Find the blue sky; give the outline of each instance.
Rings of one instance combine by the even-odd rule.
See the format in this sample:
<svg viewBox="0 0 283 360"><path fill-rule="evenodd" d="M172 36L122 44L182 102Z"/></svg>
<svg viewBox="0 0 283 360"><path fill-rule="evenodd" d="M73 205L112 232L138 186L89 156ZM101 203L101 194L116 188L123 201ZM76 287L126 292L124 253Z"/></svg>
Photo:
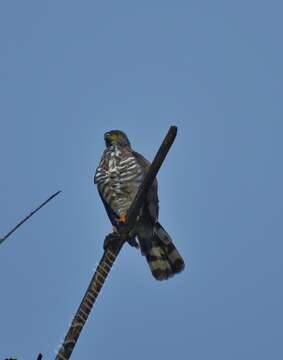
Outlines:
<svg viewBox="0 0 283 360"><path fill-rule="evenodd" d="M0 359L11 356L20 360L33 359L41 351L46 359L53 359L102 253L103 238L111 227L93 182L93 175L104 148L103 132L117 127L127 133L135 149L151 160L170 125L178 125L178 136L159 175L160 221L169 232L188 264L185 272L166 282L156 282L151 276L144 258L132 248L125 246L98 300L73 354L73 359L168 359L176 358L200 360L282 359L283 246L282 241L282 82L283 78L282 21L283 4L278 1L129 1L15 1L2 0L0 4L0 117L1 121L0 148L2 173L0 179L1 235L54 191L63 190L62 194L0 247L1 304L0 309Z"/></svg>

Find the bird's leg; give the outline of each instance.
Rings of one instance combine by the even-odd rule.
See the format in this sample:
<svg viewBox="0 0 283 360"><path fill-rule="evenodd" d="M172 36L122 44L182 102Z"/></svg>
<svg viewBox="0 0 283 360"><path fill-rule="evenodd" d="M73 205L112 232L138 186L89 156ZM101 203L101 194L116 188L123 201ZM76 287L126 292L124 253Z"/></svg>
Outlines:
<svg viewBox="0 0 283 360"><path fill-rule="evenodd" d="M121 214L118 221L120 222L118 223L124 223L122 224L126 223L127 219L127 214Z"/></svg>
<svg viewBox="0 0 283 360"><path fill-rule="evenodd" d="M112 233L108 234L105 238L103 247L105 251L109 246L111 247L115 247L122 239L121 240L121 236L118 232L113 231Z"/></svg>
<svg viewBox="0 0 283 360"><path fill-rule="evenodd" d="M134 247L139 248L139 245L135 238L135 236L131 236L130 233L127 238L127 242L130 243L128 244ZM128 219L128 218L127 214L121 214L118 221L119 221L121 229L122 227L123 229L123 227L127 221Z"/></svg>

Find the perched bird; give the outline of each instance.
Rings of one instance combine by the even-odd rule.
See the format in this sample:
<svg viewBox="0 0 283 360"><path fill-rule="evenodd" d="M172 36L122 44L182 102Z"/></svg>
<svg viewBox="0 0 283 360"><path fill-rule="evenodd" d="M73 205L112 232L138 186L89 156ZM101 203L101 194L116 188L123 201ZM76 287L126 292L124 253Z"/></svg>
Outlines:
<svg viewBox="0 0 283 360"><path fill-rule="evenodd" d="M111 222L114 228L127 221L127 212L150 165L149 161L145 159L142 155L134 151L126 134L119 130L113 130L105 133L104 138L106 147L99 165L96 170L94 181L97 185L99 193ZM146 258L154 278L158 280L164 280L183 270L185 265L184 261L174 245L170 236L158 221L159 203L157 189L157 181L156 178L148 193L146 199L136 223L131 233L132 241L132 245L137 245L136 238L142 253Z"/></svg>

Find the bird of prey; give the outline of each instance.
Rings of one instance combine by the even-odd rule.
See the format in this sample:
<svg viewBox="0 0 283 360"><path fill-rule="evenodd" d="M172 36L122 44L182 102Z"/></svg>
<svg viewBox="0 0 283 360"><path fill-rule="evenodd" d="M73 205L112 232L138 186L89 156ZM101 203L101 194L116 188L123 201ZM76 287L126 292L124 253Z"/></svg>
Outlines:
<svg viewBox="0 0 283 360"><path fill-rule="evenodd" d="M119 130L113 130L105 133L104 137L106 148L103 153L102 158L96 170L94 181L97 185L98 191L114 229L122 223L126 222L127 218L127 212L150 165L149 161L145 159L142 155L134 151L126 134ZM146 258L154 278L158 280L164 280L183 270L185 265L184 261L174 245L170 236L158 221L159 203L157 189L157 181L156 179L149 190L146 198L131 234L131 244L140 247L142 253Z"/></svg>

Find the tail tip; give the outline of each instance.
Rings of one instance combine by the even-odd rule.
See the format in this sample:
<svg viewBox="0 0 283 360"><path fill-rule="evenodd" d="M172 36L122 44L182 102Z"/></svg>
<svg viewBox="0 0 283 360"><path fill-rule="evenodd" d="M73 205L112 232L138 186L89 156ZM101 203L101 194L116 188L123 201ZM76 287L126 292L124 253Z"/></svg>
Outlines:
<svg viewBox="0 0 283 360"><path fill-rule="evenodd" d="M182 258L178 259L168 268L166 269L157 268L155 269L150 269L153 271L151 271L154 278L159 281L166 280L167 280L172 277L176 274L180 273L184 270L185 266L185 263Z"/></svg>
<svg viewBox="0 0 283 360"><path fill-rule="evenodd" d="M178 273L182 272L185 268L185 264L184 260L180 257L181 258L176 259L174 263L172 265L173 272L177 274Z"/></svg>

